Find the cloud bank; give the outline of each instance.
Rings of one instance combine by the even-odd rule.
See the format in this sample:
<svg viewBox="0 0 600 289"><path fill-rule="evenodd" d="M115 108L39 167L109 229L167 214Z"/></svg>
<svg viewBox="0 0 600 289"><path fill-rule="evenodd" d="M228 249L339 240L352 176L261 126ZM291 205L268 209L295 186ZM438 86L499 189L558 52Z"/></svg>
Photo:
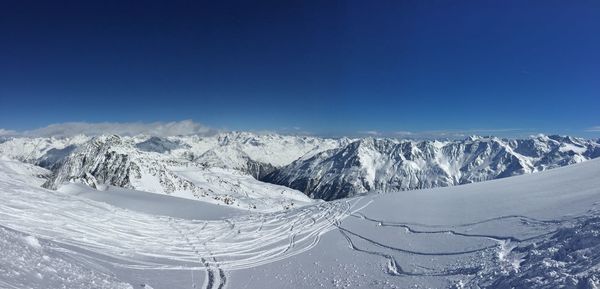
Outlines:
<svg viewBox="0 0 600 289"><path fill-rule="evenodd" d="M7 136L16 135L17 133L17 132L12 130L8 130L0 128L0 136Z"/></svg>
<svg viewBox="0 0 600 289"><path fill-rule="evenodd" d="M56 124L52 124L41 128L20 132L11 131L0 129L0 135L15 135L35 137L68 137L82 134L92 136L107 134L115 134L124 136L145 135L160 136L160 137L184 135L210 135L216 133L216 130L190 120L183 120L185 121L144 123L140 122L125 123L109 122L95 123L79 122L72 122Z"/></svg>
<svg viewBox="0 0 600 289"><path fill-rule="evenodd" d="M360 131L355 135L360 136L380 137L402 138L411 139L454 139L463 138L474 135L493 135L503 137L526 136L529 130L517 128L501 128L499 129L460 129L438 130L416 131L378 131L374 130Z"/></svg>
<svg viewBox="0 0 600 289"><path fill-rule="evenodd" d="M588 132L600 132L600 126L593 126L595 127L591 127L585 130Z"/></svg>

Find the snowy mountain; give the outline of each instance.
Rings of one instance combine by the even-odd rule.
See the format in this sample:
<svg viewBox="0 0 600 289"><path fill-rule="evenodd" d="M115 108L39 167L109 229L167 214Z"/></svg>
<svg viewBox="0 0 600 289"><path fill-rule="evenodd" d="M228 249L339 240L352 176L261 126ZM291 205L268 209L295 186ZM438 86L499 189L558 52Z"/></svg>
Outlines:
<svg viewBox="0 0 600 289"><path fill-rule="evenodd" d="M589 288L600 287L600 210L600 158L538 173L459 186L363 196L328 202L315 202L302 207L270 213L263 213L202 202L182 202L181 198L111 187L102 192L79 184L70 184L58 191L41 188L46 170L18 161L0 157L0 288L264 288ZM120 141L108 138L96 141Z"/></svg>
<svg viewBox="0 0 600 289"><path fill-rule="evenodd" d="M202 155L211 151L216 151L215 155L222 155L234 152L234 155L225 155L228 159L224 161L223 166L232 167L242 164L247 160L237 158L249 158L255 162L267 164L276 167L285 166L303 155L310 155L347 144L351 141L347 139L334 139L300 136L291 136L275 134L261 134L246 132L226 132L210 136L193 136L161 137L140 135L136 136L120 136L120 138L133 141L138 151L153 152L181 157L190 160L198 159ZM71 152L73 148L91 140L91 136L80 135L73 137L42 137L38 138L20 137L6 137L0 144L0 154L26 162L33 163L40 162L42 158L50 158L58 156L60 150L65 150L63 156ZM72 149L68 153L66 149Z"/></svg>
<svg viewBox="0 0 600 289"><path fill-rule="evenodd" d="M392 139L377 139L369 138L358 140L342 147L322 152L310 157L306 156L265 176L262 180L300 190L313 198L332 200L369 192L387 192L448 186L471 183L546 170L580 162L600 156L600 144L594 141L568 137L541 135L530 139L514 140L506 140L493 137L471 137L465 140L453 141L403 141Z"/></svg>
<svg viewBox="0 0 600 289"><path fill-rule="evenodd" d="M208 166L204 163L184 157L191 154L190 147L182 140L171 140L152 137L142 141L138 139L115 136L101 136L92 139L80 145L56 166L53 165L54 173L44 185L45 188L58 189L65 183L81 183L103 191L107 185L175 196L244 208L265 211L278 210L308 203L311 201L300 192L285 187L260 182L244 171L230 168L226 166ZM45 161L47 154L40 158ZM248 158L248 163L253 164Z"/></svg>
<svg viewBox="0 0 600 289"><path fill-rule="evenodd" d="M64 183L77 182L101 189L108 185L176 196L259 210L275 210L309 202L300 192L317 199L332 200L369 192L387 192L458 185L541 171L580 162L600 156L600 145L597 141L558 136L538 136L525 139L510 140L491 137L471 137L463 140L445 141L421 141L365 138L353 141L348 139L335 139L240 132L231 132L207 136L191 136L169 137L142 136L126 137L112 136L88 137L82 135L70 138L11 138L0 144L0 153L5 156L49 169L53 172L45 184L46 188L57 189Z"/></svg>
<svg viewBox="0 0 600 289"><path fill-rule="evenodd" d="M16 160L41 166L47 168L52 168L59 165L61 161L71 153L80 145L90 140L92 138L82 135L67 138L43 137L36 138L20 137L7 137L4 141L0 143L0 155Z"/></svg>
<svg viewBox="0 0 600 289"><path fill-rule="evenodd" d="M170 195L248 209L263 211L275 211L312 202L304 194L289 188L262 182L258 180L278 167L287 164L300 157L340 146L343 142L339 140L269 134L257 134L242 132L229 132L206 137L198 136L165 137L145 136L109 136L89 137L81 135L69 138L10 138L0 144L0 154L6 157L47 168L52 171L43 187L57 190L66 183L82 183L91 187L102 190L112 186Z"/></svg>

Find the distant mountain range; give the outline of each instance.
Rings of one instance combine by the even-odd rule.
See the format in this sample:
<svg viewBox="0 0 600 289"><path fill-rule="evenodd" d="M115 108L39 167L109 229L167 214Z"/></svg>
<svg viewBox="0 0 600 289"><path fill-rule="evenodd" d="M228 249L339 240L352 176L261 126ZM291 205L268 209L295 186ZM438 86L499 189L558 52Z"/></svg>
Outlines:
<svg viewBox="0 0 600 289"><path fill-rule="evenodd" d="M454 141L420 141L389 139L336 139L241 132L229 132L206 137L194 136L168 137L164 138L149 136L122 137L117 135L95 137L81 136L65 138L4 138L0 143L0 155L41 166L52 171L44 186L56 190L65 182L79 182L101 190L109 185L202 200L222 204L266 211L284 208L311 201L306 196L317 199L332 200L372 192L387 192L464 184L541 171L580 162L600 156L600 145L598 141L562 136L539 136L526 139L511 140L492 137L475 137Z"/></svg>
<svg viewBox="0 0 600 289"><path fill-rule="evenodd" d="M93 137L79 136L68 138L11 138L0 144L0 155L37 165L48 169L52 172L43 186L52 189L59 189L62 184L69 182L82 183L102 191L108 185L205 201L213 203L263 211L276 211L313 201L299 191L282 186L258 181L259 178L286 164L302 156L309 155L340 146L341 140L273 135L260 135L240 132L219 134L213 137L202 137L196 136L163 138L146 136L124 137L113 135Z"/></svg>
<svg viewBox="0 0 600 289"><path fill-rule="evenodd" d="M313 198L332 200L369 192L387 192L447 186L464 184L541 171L580 162L600 156L600 144L596 141L560 136L539 136L529 139L509 140L492 137L471 137L467 139L455 141L406 141L391 139L377 139L369 138L358 140L347 145L310 156L303 157L277 170L263 178L264 181L282 185L299 190Z"/></svg>

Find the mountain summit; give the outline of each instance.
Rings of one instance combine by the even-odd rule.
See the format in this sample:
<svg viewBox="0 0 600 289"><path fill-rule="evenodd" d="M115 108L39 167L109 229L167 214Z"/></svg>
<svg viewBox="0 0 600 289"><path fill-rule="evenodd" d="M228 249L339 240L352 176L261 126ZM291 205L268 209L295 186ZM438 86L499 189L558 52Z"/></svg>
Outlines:
<svg viewBox="0 0 600 289"><path fill-rule="evenodd" d="M541 171L580 162L600 156L600 144L594 141L569 137L553 136L538 136L530 139L510 140L493 137L472 137L456 141L416 141L367 138L358 140L342 147L322 152L310 157L300 159L266 176L263 180L299 190L313 198L332 200L370 192L387 192L447 186L465 184Z"/></svg>

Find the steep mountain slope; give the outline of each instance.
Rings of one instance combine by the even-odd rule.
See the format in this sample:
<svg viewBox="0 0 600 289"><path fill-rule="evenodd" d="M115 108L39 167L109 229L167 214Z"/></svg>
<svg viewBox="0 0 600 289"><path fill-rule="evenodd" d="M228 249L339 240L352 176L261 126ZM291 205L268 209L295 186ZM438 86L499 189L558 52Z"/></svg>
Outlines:
<svg viewBox="0 0 600 289"><path fill-rule="evenodd" d="M233 132L221 134L210 139L194 137L183 139L191 147L187 157L207 167L215 167L231 169L241 171L260 179L277 168L286 165L303 156L311 156L322 151L339 147L348 143L347 139L336 140L332 139L300 136L287 136L275 134L256 134L244 132Z"/></svg>
<svg viewBox="0 0 600 289"><path fill-rule="evenodd" d="M0 144L0 155L44 167L54 172L44 186L55 190L66 182L79 182L101 190L109 185L213 202L245 208L273 211L311 202L308 198L295 190L257 181L279 166L286 164L304 155L311 155L318 152L340 146L345 141L339 140L269 134L258 134L242 132L229 132L206 137L197 136L163 137L136 136L130 137L108 136L94 137L80 136L69 138L10 138Z"/></svg>
<svg viewBox="0 0 600 289"><path fill-rule="evenodd" d="M458 186L383 194L376 194L328 202L335 203L358 199L362 205L356 206L348 217L335 224L336 229L323 235L315 248L307 253L262 266L233 272L231 288L254 288L266 284L273 288L471 288L600 288L600 158L581 163L537 173Z"/></svg>
<svg viewBox="0 0 600 289"><path fill-rule="evenodd" d="M286 165L302 156L315 154L322 151L342 146L350 142L346 139L337 140L333 139L299 136L289 136L274 134L260 134L245 132L227 132L209 136L184 136L174 137L136 136L119 138L135 143L135 148L144 152L153 152L203 164L208 167L216 167L234 169L254 175L263 174L258 168L269 169ZM79 146L90 141L92 137L81 135L75 137L55 138L43 138L13 137L4 139L0 144L0 155L49 168L56 166Z"/></svg>
<svg viewBox="0 0 600 289"><path fill-rule="evenodd" d="M273 171L277 168L269 163L265 163L254 160L246 153L243 150L236 146L223 146L211 149L205 152L196 158L193 159L194 162L201 164L206 167L213 167L229 169L233 169L247 174L252 176L256 179L260 179Z"/></svg>
<svg viewBox="0 0 600 289"><path fill-rule="evenodd" d="M455 141L414 141L370 138L353 141L346 139L334 139L239 132L229 132L211 136L151 137L147 136L117 137L118 144L104 136L102 141L83 136L68 138L11 138L0 144L0 154L50 169L55 173L45 186L56 189L62 182L77 181L96 187L106 184L160 193L175 194L190 198L208 198L218 202L254 208L252 201L236 202L242 198L268 195L267 190L294 195L298 189L313 198L331 200L368 192L385 192L465 184L545 170L583 161L600 156L600 145L595 141L559 136L540 136L518 140L506 140L490 137L476 137ZM282 186L273 187L260 181Z"/></svg>
<svg viewBox="0 0 600 289"><path fill-rule="evenodd" d="M74 182L81 183L102 190L108 185L170 195L216 203L229 205L246 209L257 209L263 211L279 210L309 203L310 199L301 193L285 187L260 182L250 176L234 170L211 167L206 167L201 164L164 153L164 145L157 143L158 139L150 139L152 145L148 148L148 140L142 142L144 150L140 150L136 139L113 136L104 136L94 138L80 146L62 161L61 165L54 172L53 176L43 185L47 188L58 189L63 183Z"/></svg>
<svg viewBox="0 0 600 289"><path fill-rule="evenodd" d="M356 141L344 147L319 153L311 157L304 157L264 177L265 181L290 187L304 192L311 197L327 200L332 200L369 192L387 192L464 184L540 171L580 162L600 156L600 144L592 141L568 137L552 136L539 136L534 138L519 140L504 140L492 137L473 137L460 141L402 141L391 139L377 139L369 138Z"/></svg>
<svg viewBox="0 0 600 289"><path fill-rule="evenodd" d="M0 144L0 155L13 159L28 163L35 164L50 169L54 168L60 164L77 146L90 140L90 137L80 135L68 138L30 138L24 137L18 138L14 137L8 138Z"/></svg>
<svg viewBox="0 0 600 289"><path fill-rule="evenodd" d="M41 182L23 163L0 160L0 260L0 287L13 288L274 288L593 288L599 287L600 233L600 159L537 173L459 186L386 194L379 194L320 203L273 213L255 213L248 211L230 218L221 219L181 218L178 211L170 215L167 210L158 215L119 204L112 205L61 191L46 190L33 184ZM211 205L216 210L223 206Z"/></svg>

